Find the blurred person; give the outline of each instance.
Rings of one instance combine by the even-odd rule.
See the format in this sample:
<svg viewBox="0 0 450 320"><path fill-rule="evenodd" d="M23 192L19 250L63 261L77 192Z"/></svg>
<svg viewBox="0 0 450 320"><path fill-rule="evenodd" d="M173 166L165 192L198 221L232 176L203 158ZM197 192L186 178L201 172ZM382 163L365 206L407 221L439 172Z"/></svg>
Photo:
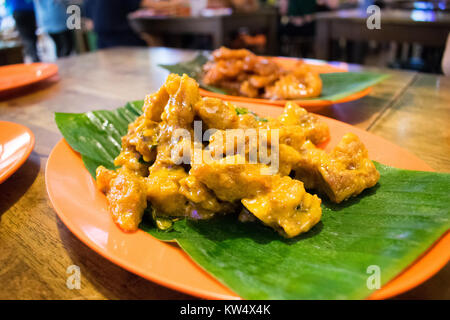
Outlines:
<svg viewBox="0 0 450 320"><path fill-rule="evenodd" d="M68 56L72 52L73 46L73 39L72 32L67 27L67 20L68 16L66 10L69 2L64 0L34 0L36 11L36 15L39 28L44 32L50 35L55 44L57 56L58 58Z"/></svg>
<svg viewBox="0 0 450 320"><path fill-rule="evenodd" d="M11 11L13 15L14 20L21 39L23 43L25 55L29 57L33 62L39 62L40 60L37 53L37 45L36 47L37 39L36 30L37 28L33 0L7 0L6 5Z"/></svg>
<svg viewBox="0 0 450 320"><path fill-rule="evenodd" d="M130 26L127 18L128 14L148 4L148 1L144 0L85 0L84 7L86 17L92 20L94 30L97 35L97 47L100 49L118 46L145 46L146 42L135 33Z"/></svg>

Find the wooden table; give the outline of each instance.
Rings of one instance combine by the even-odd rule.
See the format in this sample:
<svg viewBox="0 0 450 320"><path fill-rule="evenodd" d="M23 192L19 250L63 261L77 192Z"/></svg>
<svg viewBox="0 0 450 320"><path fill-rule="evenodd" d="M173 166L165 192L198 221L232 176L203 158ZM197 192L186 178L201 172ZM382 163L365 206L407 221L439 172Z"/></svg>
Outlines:
<svg viewBox="0 0 450 320"><path fill-rule="evenodd" d="M316 16L317 21L316 38L316 54L319 59L330 59L332 43L333 40L345 39L353 41L365 41L374 40L380 42L386 42L393 41L401 43L414 43L432 47L444 47L450 30L450 13L414 10L410 11L406 10L381 10L381 28L372 30L368 29L366 23L368 15L365 11L356 10L342 10L333 12L321 13Z"/></svg>
<svg viewBox="0 0 450 320"><path fill-rule="evenodd" d="M277 14L275 10L267 8L253 13L234 13L230 15L204 16L170 16L166 17L152 16L145 17L129 18L130 23L133 29L139 33L161 36L174 34L178 35L183 34L206 35L212 36L212 41L213 49L223 46L230 46L232 40L231 36L233 32L238 32L240 28L244 28L250 32L262 32L266 34L267 40L267 54L276 54L277 42Z"/></svg>
<svg viewBox="0 0 450 320"><path fill-rule="evenodd" d="M48 82L9 97L0 97L0 119L17 122L29 127L36 135L36 146L27 162L0 187L0 299L167 299L190 298L185 295L160 286L129 273L100 256L79 241L61 222L52 208L45 189L44 170L49 153L61 136L53 120L53 112L83 112L100 108L111 109L122 105L129 100L142 99L146 94L155 90L163 83L168 73L158 67L157 63L173 63L193 57L196 53L192 51L162 48L140 49L118 48L59 60L60 79ZM447 127L450 122L450 78L400 71L382 70L392 75L390 79L377 86L370 95L358 101L326 108L321 113L351 124L386 138L407 149L430 164L436 170L450 172L450 132ZM422 285L398 298L450 298L450 265L446 266L442 271ZM70 290L66 288L67 268L74 264L81 267L81 290ZM361 70L359 66L351 66L351 70Z"/></svg>

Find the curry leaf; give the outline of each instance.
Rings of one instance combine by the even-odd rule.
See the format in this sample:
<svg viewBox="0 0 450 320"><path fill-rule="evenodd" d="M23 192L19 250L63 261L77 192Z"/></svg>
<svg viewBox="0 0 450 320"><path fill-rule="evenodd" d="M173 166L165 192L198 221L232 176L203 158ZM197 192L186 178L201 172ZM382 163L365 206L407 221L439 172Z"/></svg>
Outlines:
<svg viewBox="0 0 450 320"><path fill-rule="evenodd" d="M249 114L253 115L256 120L256 121L267 122L268 120L269 119L263 118L259 116L255 113L254 112L247 109L248 108L240 107L235 107L236 114L238 115L242 115Z"/></svg>

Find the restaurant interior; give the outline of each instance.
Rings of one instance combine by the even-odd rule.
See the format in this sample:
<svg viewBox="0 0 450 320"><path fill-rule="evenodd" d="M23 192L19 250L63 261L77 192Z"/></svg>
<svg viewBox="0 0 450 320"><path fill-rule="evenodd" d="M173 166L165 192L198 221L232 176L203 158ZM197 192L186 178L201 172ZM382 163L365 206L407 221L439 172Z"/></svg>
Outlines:
<svg viewBox="0 0 450 320"><path fill-rule="evenodd" d="M0 300L159 299L288 299L401 299L450 300L450 294L450 34L450 0L0 0ZM251 164L239 164L232 168L220 161L195 163L195 124L201 122L200 136L210 129L222 131L247 129L277 131L279 144L266 137L270 151L277 145L279 172L269 175L255 172ZM220 144L215 132L198 145L202 155ZM190 156L181 166L172 156L188 148ZM168 136L181 128L194 138ZM223 153L224 159L240 156L238 147L233 147L232 155ZM245 145L244 161L250 159L251 146Z"/></svg>
<svg viewBox="0 0 450 320"><path fill-rule="evenodd" d="M120 5L120 1L93 1L83 0L65 1L63 10L74 3L80 10L72 13L80 14L81 18L76 28L65 27L68 12L60 14L61 22L44 16L33 23L25 18L23 26L14 19L13 3L8 7L8 0L1 0L0 5L0 65L37 61L54 62L59 56L78 55L104 48L118 46L158 46L187 49L210 50L223 46L234 49L246 48L258 54L342 61L364 65L442 74L444 70L443 60L449 26L449 2L445 0L418 1L398 0L373 1L341 0L305 0L299 1L279 0L255 1L185 0L154 0L130 1L126 6ZM372 35L363 31L368 19L375 12L370 10L372 5L376 5L382 16L384 26ZM221 28L207 29L205 23L210 20L224 20ZM122 36L110 41L106 39L108 33L121 31ZM39 11L45 8L30 6L39 18ZM47 31L54 24L55 31ZM329 28L333 32L320 32ZM349 29L359 31L350 34ZM43 23L51 24L47 28Z"/></svg>

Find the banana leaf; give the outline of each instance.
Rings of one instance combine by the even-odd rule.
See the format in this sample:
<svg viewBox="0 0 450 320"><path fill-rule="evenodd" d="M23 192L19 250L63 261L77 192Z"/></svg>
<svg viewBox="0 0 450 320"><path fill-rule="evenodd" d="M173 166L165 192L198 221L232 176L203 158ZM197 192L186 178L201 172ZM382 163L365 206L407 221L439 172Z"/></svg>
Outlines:
<svg viewBox="0 0 450 320"><path fill-rule="evenodd" d="M186 74L195 79L199 83L201 87L212 92L223 94L227 94L226 90L212 86L204 84L201 77L202 73L203 65L209 60L204 54L199 54L192 60L172 65L167 65L159 64L159 66L169 71L169 72L181 75Z"/></svg>
<svg viewBox="0 0 450 320"><path fill-rule="evenodd" d="M84 164L94 179L97 166L102 165L109 169L115 169L114 163L114 158L120 153L121 147L121 137L127 134L128 124L134 121L142 112L143 100L128 102L125 106L114 110L100 110L83 113L55 113L55 121L58 128L66 140L73 149L81 154Z"/></svg>
<svg viewBox="0 0 450 320"><path fill-rule="evenodd" d="M376 163L381 175L379 183L359 196L341 204L335 204L323 201L323 216L321 222L308 232L293 239L284 239L271 229L257 222L241 223L232 215L205 221L180 220L175 222L169 232L156 229L150 214L145 215L140 227L151 235L163 241L175 240L184 251L203 269L243 298L250 299L364 299L374 290L368 284L373 266L380 269L381 285L387 283L415 260L443 234L450 228L450 174L401 170ZM114 169L113 159L119 153L121 136L127 131L127 124L135 119L141 112L142 101L136 101L116 110L108 111L103 110L79 114L56 113L55 118L58 128L72 148L80 153L87 168L95 179L95 167L101 165Z"/></svg>
<svg viewBox="0 0 450 320"><path fill-rule="evenodd" d="M339 72L335 73L326 73L320 74L323 83L321 97L308 99L306 100L319 100L336 101L361 91L378 83L389 77L389 75L372 72ZM226 90L202 83L202 71L203 65L209 60L204 54L198 54L194 59L187 61L171 65L164 65L160 64L159 66L173 73L183 75L184 73L197 80L201 87L212 92L223 94L227 94Z"/></svg>

